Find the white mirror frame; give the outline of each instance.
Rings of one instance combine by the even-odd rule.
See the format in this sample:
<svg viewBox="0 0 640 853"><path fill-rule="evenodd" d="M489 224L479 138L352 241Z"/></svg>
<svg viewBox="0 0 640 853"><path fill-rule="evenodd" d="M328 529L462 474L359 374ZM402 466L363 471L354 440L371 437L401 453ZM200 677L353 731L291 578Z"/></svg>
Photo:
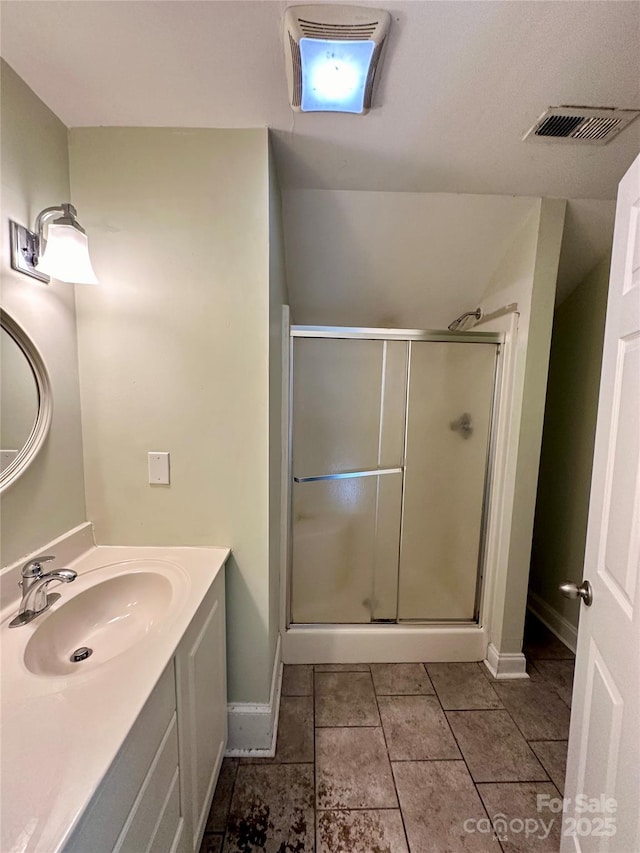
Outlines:
<svg viewBox="0 0 640 853"><path fill-rule="evenodd" d="M3 492L12 485L33 461L45 442L51 425L53 405L50 378L43 359L33 342L17 322L3 309L0 313L0 325L15 341L29 362L36 383L38 396L38 410L32 430L26 442L10 465L0 475L0 492Z"/></svg>

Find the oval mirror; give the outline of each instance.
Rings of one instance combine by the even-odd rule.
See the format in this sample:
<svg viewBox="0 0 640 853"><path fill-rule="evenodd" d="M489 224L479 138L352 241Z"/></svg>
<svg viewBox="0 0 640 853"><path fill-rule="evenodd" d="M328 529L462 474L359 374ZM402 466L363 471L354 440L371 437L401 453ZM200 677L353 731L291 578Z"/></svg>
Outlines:
<svg viewBox="0 0 640 853"><path fill-rule="evenodd" d="M52 405L49 377L43 361L36 347L20 326L3 310L0 314L0 492L14 482L33 460L45 441L51 423Z"/></svg>

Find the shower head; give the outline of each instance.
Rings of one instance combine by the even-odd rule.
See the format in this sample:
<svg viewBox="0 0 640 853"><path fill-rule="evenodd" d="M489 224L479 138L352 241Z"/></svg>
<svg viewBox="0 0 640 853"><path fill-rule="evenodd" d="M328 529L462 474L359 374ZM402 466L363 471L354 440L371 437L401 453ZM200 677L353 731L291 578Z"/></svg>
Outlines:
<svg viewBox="0 0 640 853"><path fill-rule="evenodd" d="M461 315L448 326L449 331L463 331L465 327L469 327L476 324L474 323L470 323L470 318L475 318L476 323L482 318L482 312L481 308L478 308L474 311L465 312Z"/></svg>

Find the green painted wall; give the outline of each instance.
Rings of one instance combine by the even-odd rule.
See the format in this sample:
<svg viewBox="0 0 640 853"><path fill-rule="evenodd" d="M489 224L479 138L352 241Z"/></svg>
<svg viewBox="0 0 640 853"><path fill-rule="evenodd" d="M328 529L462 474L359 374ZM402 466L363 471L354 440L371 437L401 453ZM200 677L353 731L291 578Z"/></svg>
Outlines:
<svg viewBox="0 0 640 853"><path fill-rule="evenodd" d="M589 502L593 450L597 412L610 259L606 257L556 309L554 320L531 561L530 590L577 628L580 604L562 597L557 588L563 580L581 581L582 575Z"/></svg>

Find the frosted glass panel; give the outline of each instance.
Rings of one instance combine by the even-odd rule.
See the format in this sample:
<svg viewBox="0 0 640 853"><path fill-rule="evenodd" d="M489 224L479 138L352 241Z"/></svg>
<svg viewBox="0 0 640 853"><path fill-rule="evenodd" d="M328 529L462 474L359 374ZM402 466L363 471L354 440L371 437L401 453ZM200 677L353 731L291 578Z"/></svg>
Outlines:
<svg viewBox="0 0 640 853"><path fill-rule="evenodd" d="M372 574L374 562L377 476L295 484L293 490L293 570L291 594L292 610L292 621L298 623L322 623L369 622L371 617Z"/></svg>
<svg viewBox="0 0 640 853"><path fill-rule="evenodd" d="M397 579L402 491L402 471L396 473L312 482L295 482L293 488L293 534L291 616L294 623L352 623L397 618ZM293 478L324 477L351 472L374 471L379 468L401 468L403 457L408 343L399 341L294 338L293 367Z"/></svg>
<svg viewBox="0 0 640 853"><path fill-rule="evenodd" d="M377 619L395 619L397 607L397 580L402 484L401 472L393 474L294 484L293 564L292 591L292 621L298 623L359 623Z"/></svg>
<svg viewBox="0 0 640 853"><path fill-rule="evenodd" d="M293 364L293 458L294 474L299 477L397 466L402 464L406 375L407 343L364 340L345 340L295 338Z"/></svg>
<svg viewBox="0 0 640 853"><path fill-rule="evenodd" d="M384 341L339 340L294 338L293 373L293 460L294 474L299 477L376 468L378 457L382 367Z"/></svg>
<svg viewBox="0 0 640 853"><path fill-rule="evenodd" d="M491 345L411 342L403 526L400 562L398 615L399 619L436 620L470 620L474 617L486 463L497 347Z"/></svg>
<svg viewBox="0 0 640 853"><path fill-rule="evenodd" d="M487 456L497 348L492 344L316 338L294 338L293 373L293 530L290 616L293 623L363 623L400 620L473 621L475 613ZM355 472L369 472L368 476L341 477ZM375 474L380 469L397 469L385 474Z"/></svg>

